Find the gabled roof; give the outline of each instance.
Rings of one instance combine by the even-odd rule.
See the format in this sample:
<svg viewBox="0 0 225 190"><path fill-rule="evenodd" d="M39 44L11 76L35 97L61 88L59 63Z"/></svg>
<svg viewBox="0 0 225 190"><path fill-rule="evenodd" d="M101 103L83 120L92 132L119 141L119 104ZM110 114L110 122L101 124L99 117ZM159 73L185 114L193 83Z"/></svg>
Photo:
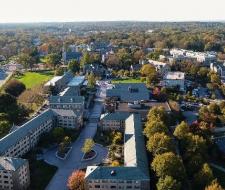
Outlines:
<svg viewBox="0 0 225 190"><path fill-rule="evenodd" d="M19 158L5 157L0 157L0 170L4 170L15 171L22 166L27 162L27 160Z"/></svg>
<svg viewBox="0 0 225 190"><path fill-rule="evenodd" d="M71 116L76 117L77 116L74 112L73 110L58 109L57 109L53 109L51 110L55 113L54 114L61 116L62 116L73 117Z"/></svg>
<svg viewBox="0 0 225 190"><path fill-rule="evenodd" d="M1 139L0 140L0 155L1 155L11 147L27 135L31 133L43 123L53 118L54 114L52 111L53 110L48 109L39 115L35 117L30 120L14 131L10 133Z"/></svg>
<svg viewBox="0 0 225 190"><path fill-rule="evenodd" d="M84 97L82 96L50 96L49 98L49 102L50 104L63 103L65 104L70 103L70 104L73 103L84 103Z"/></svg>
<svg viewBox="0 0 225 190"><path fill-rule="evenodd" d="M72 86L78 86L82 85L83 81L84 83L85 77L86 76L74 76L76 77L72 77L74 78L69 82L67 86L71 87Z"/></svg>
<svg viewBox="0 0 225 190"><path fill-rule="evenodd" d="M124 120L125 121L130 115L130 113L126 112L117 112L113 113L109 113L105 115L102 115L104 116L100 119L103 120L118 120L119 121Z"/></svg>
<svg viewBox="0 0 225 190"><path fill-rule="evenodd" d="M148 161L147 158L145 145L144 141L144 137L142 131L142 127L141 118L139 114L132 114L126 119L124 141L125 139L124 146L124 161L125 165L120 167L91 166L87 167L87 169L85 177L87 179L105 179L126 180L150 180L149 171Z"/></svg>
<svg viewBox="0 0 225 190"><path fill-rule="evenodd" d="M106 96L108 97L112 97L115 96L120 98L123 101L129 102L134 101L149 100L150 96L150 91L149 91L144 83L121 83L123 84L118 83L120 84L115 84L114 88L110 89L109 88L106 92Z"/></svg>

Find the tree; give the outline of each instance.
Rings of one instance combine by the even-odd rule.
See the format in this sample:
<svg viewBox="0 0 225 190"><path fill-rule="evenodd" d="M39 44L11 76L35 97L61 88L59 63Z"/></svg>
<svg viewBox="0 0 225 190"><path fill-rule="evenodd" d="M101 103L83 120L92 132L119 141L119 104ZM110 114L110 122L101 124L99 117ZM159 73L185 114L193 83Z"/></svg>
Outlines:
<svg viewBox="0 0 225 190"><path fill-rule="evenodd" d="M153 120L149 120L146 124L146 126L144 130L144 134L149 138L155 134L156 133L163 133L167 134L169 130L168 129L162 121L159 120L161 119L157 119Z"/></svg>
<svg viewBox="0 0 225 190"><path fill-rule="evenodd" d="M94 88L96 83L96 81L95 77L93 73L90 73L87 78L88 78L88 87L90 88Z"/></svg>
<svg viewBox="0 0 225 190"><path fill-rule="evenodd" d="M95 144L93 140L94 139L86 139L82 148L82 152L85 154L90 152L94 146Z"/></svg>
<svg viewBox="0 0 225 190"><path fill-rule="evenodd" d="M113 144L117 144L122 141L122 133L120 132L115 132L113 135L113 141L112 139Z"/></svg>
<svg viewBox="0 0 225 190"><path fill-rule="evenodd" d="M80 170L76 171L74 171L68 179L67 186L69 189L70 190L85 190L85 182L84 178L85 176L85 172L84 172Z"/></svg>
<svg viewBox="0 0 225 190"><path fill-rule="evenodd" d="M212 73L210 77L211 83L218 84L220 84L220 78L218 74Z"/></svg>
<svg viewBox="0 0 225 190"><path fill-rule="evenodd" d="M52 132L53 136L57 143L58 142L59 143L65 135L64 129L60 127L55 127L57 128L54 128Z"/></svg>
<svg viewBox="0 0 225 190"><path fill-rule="evenodd" d="M159 154L155 156L151 165L153 170L155 171L157 176L163 178L167 177L165 176L170 176L177 180L182 181L185 179L185 171L183 163L180 157L176 156L175 154L171 152L166 152L168 153Z"/></svg>
<svg viewBox="0 0 225 190"><path fill-rule="evenodd" d="M119 60L117 56L115 55L109 55L109 56L106 62L107 67L110 68L118 69L120 67L119 62Z"/></svg>
<svg viewBox="0 0 225 190"><path fill-rule="evenodd" d="M201 154L204 158L207 156L207 147L206 140L202 137L198 135L194 135L190 133L189 133L186 139L186 144L185 151L189 154L193 153L191 154L193 155L197 153Z"/></svg>
<svg viewBox="0 0 225 190"><path fill-rule="evenodd" d="M65 136L63 140L63 142L67 148L71 143L71 138L69 136Z"/></svg>
<svg viewBox="0 0 225 190"><path fill-rule="evenodd" d="M114 160L111 164L112 167L116 167L121 165L120 164L118 160Z"/></svg>
<svg viewBox="0 0 225 190"><path fill-rule="evenodd" d="M11 80L6 84L5 88L5 92L11 95L16 97L20 95L26 88L26 86L21 82L17 80Z"/></svg>
<svg viewBox="0 0 225 190"><path fill-rule="evenodd" d="M213 180L211 184L206 187L205 190L223 190L225 189L221 187L221 185L216 181L218 180Z"/></svg>
<svg viewBox="0 0 225 190"><path fill-rule="evenodd" d="M151 153L152 151L153 155L160 154L167 152L173 152L175 151L175 147L174 144L173 139L164 133L156 133L152 136L151 136L147 143L147 148Z"/></svg>
<svg viewBox="0 0 225 190"><path fill-rule="evenodd" d="M151 83L156 83L158 80L157 73L155 67L150 64L147 64L143 65L140 72L141 72L142 76L146 77L147 82L150 86Z"/></svg>
<svg viewBox="0 0 225 190"><path fill-rule="evenodd" d="M134 60L137 64L139 61L139 60L143 59L145 54L143 50L137 50L136 52L135 50L134 56L133 54Z"/></svg>
<svg viewBox="0 0 225 190"><path fill-rule="evenodd" d="M31 56L27 53L22 53L20 54L19 54L18 58L18 62L23 65L25 69L31 68L30 69L33 67L34 61Z"/></svg>
<svg viewBox="0 0 225 190"><path fill-rule="evenodd" d="M83 68L85 64L91 64L92 63L90 55L88 52L85 52L82 57L80 61L80 67Z"/></svg>
<svg viewBox="0 0 225 190"><path fill-rule="evenodd" d="M64 68L60 67L56 68L55 72L55 76L62 76L64 73Z"/></svg>
<svg viewBox="0 0 225 190"><path fill-rule="evenodd" d="M168 119L168 116L164 108L165 107L160 106L159 107L155 107L151 108L147 116L148 121L154 120L158 120L157 119L161 121L166 124Z"/></svg>
<svg viewBox="0 0 225 190"><path fill-rule="evenodd" d="M56 53L53 53L46 56L46 62L49 66L54 68L54 70L56 66L60 64L61 58L61 56L60 55Z"/></svg>
<svg viewBox="0 0 225 190"><path fill-rule="evenodd" d="M79 72L80 67L79 62L75 59L71 60L70 60L68 65L68 69L74 74L77 74L75 73Z"/></svg>
<svg viewBox="0 0 225 190"><path fill-rule="evenodd" d="M0 138L1 138L7 134L9 132L11 124L10 126L10 123L6 120L1 120L0 123Z"/></svg>
<svg viewBox="0 0 225 190"><path fill-rule="evenodd" d="M199 190L203 189L208 185L210 185L214 178L213 173L210 167L207 163L205 163L200 170L194 177L194 185L195 189L199 189Z"/></svg>
<svg viewBox="0 0 225 190"><path fill-rule="evenodd" d="M174 132L174 136L178 138L179 139L183 139L190 131L190 129L187 123L183 121L178 125L177 126Z"/></svg>
<svg viewBox="0 0 225 190"><path fill-rule="evenodd" d="M165 178L160 178L157 184L157 190L180 190L181 188L181 182L177 181L177 180L170 176L166 176Z"/></svg>

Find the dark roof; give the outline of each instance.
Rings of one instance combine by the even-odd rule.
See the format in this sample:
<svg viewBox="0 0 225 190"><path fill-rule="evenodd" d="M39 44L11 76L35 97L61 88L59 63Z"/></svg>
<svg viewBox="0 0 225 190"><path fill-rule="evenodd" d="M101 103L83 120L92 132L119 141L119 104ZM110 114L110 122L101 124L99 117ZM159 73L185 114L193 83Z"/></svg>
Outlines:
<svg viewBox="0 0 225 190"><path fill-rule="evenodd" d="M84 97L82 96L50 96L49 98L49 102L50 104L63 103L84 103Z"/></svg>
<svg viewBox="0 0 225 190"><path fill-rule="evenodd" d="M27 162L27 160L19 158L5 157L0 157L0 170L4 170L15 171L22 166Z"/></svg>
<svg viewBox="0 0 225 190"><path fill-rule="evenodd" d="M81 58L82 54L83 53L77 52L66 52L66 61L68 61L74 59L79 60Z"/></svg>
<svg viewBox="0 0 225 190"><path fill-rule="evenodd" d="M103 179L122 180L149 180L149 176L147 176L137 167L114 167L96 166L89 166L87 169L86 179ZM114 172L113 176L112 173L112 172Z"/></svg>
<svg viewBox="0 0 225 190"><path fill-rule="evenodd" d="M149 91L144 83L118 83L120 84L115 84L114 88L110 89L109 88L106 92L106 96L109 97L113 97L115 96L120 98L120 100L128 102L134 101L149 100L150 98L150 91Z"/></svg>
<svg viewBox="0 0 225 190"><path fill-rule="evenodd" d="M142 126L140 114L132 114L126 119L125 134L124 151L125 155L124 156L124 160L127 164L126 166L116 167L89 166L87 169L86 174L86 178L89 179L106 179L129 180L150 180L148 163L145 145Z"/></svg>
<svg viewBox="0 0 225 190"><path fill-rule="evenodd" d="M19 141L27 135L31 133L43 123L47 121L52 118L53 118L54 114L53 114L52 110L48 109L39 115L35 117L30 120L14 131L10 133L1 139L0 140L0 155L2 154Z"/></svg>

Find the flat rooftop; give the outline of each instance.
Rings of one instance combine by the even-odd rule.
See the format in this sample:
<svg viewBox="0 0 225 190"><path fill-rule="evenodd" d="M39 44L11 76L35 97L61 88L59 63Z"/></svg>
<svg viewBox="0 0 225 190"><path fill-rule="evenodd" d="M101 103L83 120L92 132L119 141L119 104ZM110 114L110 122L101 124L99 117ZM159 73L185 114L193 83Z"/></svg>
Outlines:
<svg viewBox="0 0 225 190"><path fill-rule="evenodd" d="M69 82L67 86L71 87L72 86L78 86L82 85L85 80L85 76L74 76L76 77L72 77L74 78Z"/></svg>
<svg viewBox="0 0 225 190"><path fill-rule="evenodd" d="M164 78L168 80L183 80L185 78L185 74L182 72L168 72L165 76Z"/></svg>
<svg viewBox="0 0 225 190"><path fill-rule="evenodd" d="M143 103L141 107L142 108L132 108L128 107L128 104L126 103L119 103L118 107L117 108L116 112L125 112L134 113L138 113L143 117L141 118L145 118L149 111L152 107L160 107L160 106L164 108L166 112L170 112L171 110L171 109L168 103L166 102L146 102L148 103Z"/></svg>

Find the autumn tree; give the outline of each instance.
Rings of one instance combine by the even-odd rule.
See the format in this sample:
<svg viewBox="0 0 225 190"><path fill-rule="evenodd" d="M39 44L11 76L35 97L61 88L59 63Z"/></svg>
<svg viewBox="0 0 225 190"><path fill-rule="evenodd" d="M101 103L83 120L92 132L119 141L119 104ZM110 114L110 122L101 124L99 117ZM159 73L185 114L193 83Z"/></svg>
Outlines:
<svg viewBox="0 0 225 190"><path fill-rule="evenodd" d="M178 138L179 139L183 139L190 131L190 129L187 123L183 121L178 125L177 125L174 132L174 136Z"/></svg>
<svg viewBox="0 0 225 190"><path fill-rule="evenodd" d="M80 68L80 66L79 62L75 59L74 59L70 61L69 60L68 68L72 73L77 74L75 73L79 72Z"/></svg>
<svg viewBox="0 0 225 190"><path fill-rule="evenodd" d="M86 139L82 148L82 152L85 153L85 154L90 152L94 146L95 144L93 140L94 139Z"/></svg>
<svg viewBox="0 0 225 190"><path fill-rule="evenodd" d="M55 76L62 76L64 73L64 68L63 67L60 67L56 68L55 72Z"/></svg>
<svg viewBox="0 0 225 190"><path fill-rule="evenodd" d="M167 134L169 131L165 124L161 121L159 120L161 119L156 119L154 120L148 120L150 121L146 122L146 126L144 130L144 134L149 138L155 134L156 133L163 133Z"/></svg>
<svg viewBox="0 0 225 190"><path fill-rule="evenodd" d="M163 178L167 177L165 176L170 176L177 180L182 181L185 179L185 171L183 163L180 157L176 156L174 153L170 152L166 152L166 153L156 155L151 165L153 170L155 171L157 176Z"/></svg>
<svg viewBox="0 0 225 190"><path fill-rule="evenodd" d="M150 64L146 64L142 66L141 71L140 71L143 77L146 77L146 80L149 85L153 84L151 83L156 83L158 80L157 73L155 67Z"/></svg>
<svg viewBox="0 0 225 190"><path fill-rule="evenodd" d="M54 68L54 70L56 66L60 64L61 60L61 56L60 55L56 53L53 53L46 56L46 62L49 66Z"/></svg>
<svg viewBox="0 0 225 190"><path fill-rule="evenodd" d="M78 171L74 171L68 179L67 186L69 190L85 190L85 179L84 181L85 176L85 172L84 172L80 170L76 170Z"/></svg>
<svg viewBox="0 0 225 190"><path fill-rule="evenodd" d="M205 163L197 174L195 174L194 179L194 188L197 189L201 190L205 188L206 186L210 185L214 178L213 173L210 167L207 163Z"/></svg>
<svg viewBox="0 0 225 190"><path fill-rule="evenodd" d="M217 180L213 180L210 185L209 185L204 189L207 190L224 190L224 188L222 188L222 187L218 182Z"/></svg>
<svg viewBox="0 0 225 190"><path fill-rule="evenodd" d="M26 86L21 82L17 80L13 80L15 79L11 80L6 84L5 88L5 92L11 95L16 97L20 95L26 88Z"/></svg>
<svg viewBox="0 0 225 190"><path fill-rule="evenodd" d="M167 152L174 152L175 150L174 142L172 138L164 133L156 133L152 136L151 136L147 143L147 148L151 153L152 151L153 155L160 154Z"/></svg>
<svg viewBox="0 0 225 190"><path fill-rule="evenodd" d="M165 178L159 178L159 180L156 186L157 186L157 190L181 190L181 182L177 181L177 180L170 176L166 176Z"/></svg>
<svg viewBox="0 0 225 190"><path fill-rule="evenodd" d="M90 88L94 88L96 83L96 79L94 74L92 73L90 73L87 78L88 82L88 87Z"/></svg>
<svg viewBox="0 0 225 190"><path fill-rule="evenodd" d="M80 67L83 68L85 64L91 64L92 63L90 55L88 52L85 52L82 57L80 61Z"/></svg>

